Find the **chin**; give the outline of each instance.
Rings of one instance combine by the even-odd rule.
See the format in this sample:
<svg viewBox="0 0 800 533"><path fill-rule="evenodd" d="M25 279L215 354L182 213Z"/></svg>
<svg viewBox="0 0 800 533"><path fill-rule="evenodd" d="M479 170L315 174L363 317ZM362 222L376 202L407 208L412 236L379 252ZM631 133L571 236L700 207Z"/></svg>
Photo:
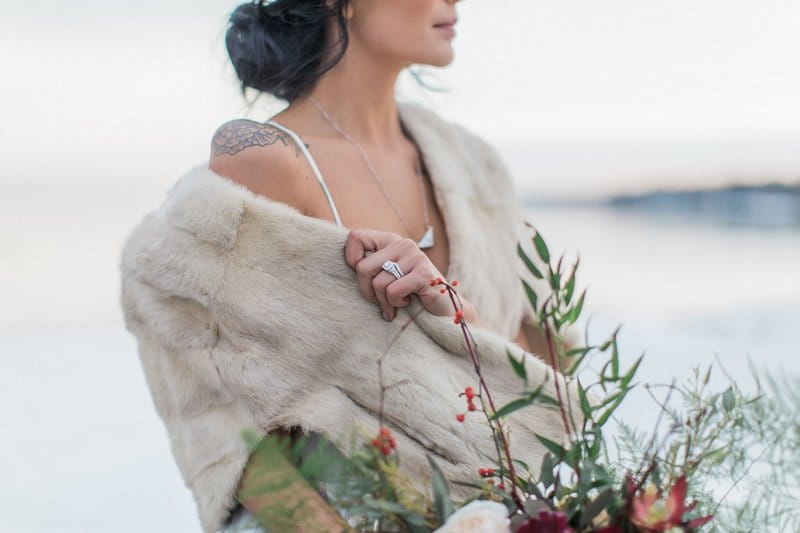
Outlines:
<svg viewBox="0 0 800 533"><path fill-rule="evenodd" d="M426 58L425 63L432 66L443 67L447 66L452 62L454 58L454 54L452 48L448 47L448 49L439 53L434 54Z"/></svg>

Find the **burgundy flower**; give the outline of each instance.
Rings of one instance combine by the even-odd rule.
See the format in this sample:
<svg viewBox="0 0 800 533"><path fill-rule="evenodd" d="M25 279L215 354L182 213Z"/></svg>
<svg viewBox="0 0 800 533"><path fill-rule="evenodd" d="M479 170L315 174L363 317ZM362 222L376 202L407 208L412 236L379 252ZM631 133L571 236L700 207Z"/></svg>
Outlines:
<svg viewBox="0 0 800 533"><path fill-rule="evenodd" d="M696 528L711 520L712 516L708 516L691 520L685 523L681 522L683 515L688 509L685 500L687 489L687 484L685 476L681 476L676 481L666 498L662 499L660 490L651 484L632 499L632 512L630 518L631 522L649 532L662 532L677 526L686 526L692 528Z"/></svg>
<svg viewBox="0 0 800 533"><path fill-rule="evenodd" d="M529 518L516 529L516 533L575 533L575 530L568 525L566 513L543 509L539 511L538 516Z"/></svg>

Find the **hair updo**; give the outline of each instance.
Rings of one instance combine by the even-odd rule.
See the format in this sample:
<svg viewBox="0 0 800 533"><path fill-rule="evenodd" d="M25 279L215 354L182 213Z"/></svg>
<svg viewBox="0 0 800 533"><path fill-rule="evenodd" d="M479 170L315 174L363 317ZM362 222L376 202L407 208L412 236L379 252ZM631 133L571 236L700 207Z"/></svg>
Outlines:
<svg viewBox="0 0 800 533"><path fill-rule="evenodd" d="M231 14L225 38L227 51L241 85L242 94L249 87L268 93L290 102L311 89L318 78L337 64L344 54L349 41L345 13L349 0L256 0L239 5ZM336 18L341 35L332 52L326 49L328 26L332 17Z"/></svg>

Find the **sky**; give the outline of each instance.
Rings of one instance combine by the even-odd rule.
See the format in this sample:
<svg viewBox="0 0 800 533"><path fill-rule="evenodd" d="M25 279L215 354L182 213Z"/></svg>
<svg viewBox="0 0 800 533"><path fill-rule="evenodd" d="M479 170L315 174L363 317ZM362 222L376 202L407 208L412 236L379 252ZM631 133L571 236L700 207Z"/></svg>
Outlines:
<svg viewBox="0 0 800 533"><path fill-rule="evenodd" d="M442 115L465 125L492 142L508 162L523 195L538 197L603 194L668 186L700 186L731 182L800 181L800 31L800 4L793 0L674 0L658 2L635 0L501 0L471 0L457 3L458 18L454 63L445 68L427 67L446 94L424 93L407 78L400 81L401 95L433 105ZM268 118L286 103L266 98L250 110L240 97L222 45L226 16L238 2L205 0L121 3L86 1L0 2L0 63L6 74L0 77L0 112L8 125L0 134L6 153L0 165L3 182L58 179L98 181L119 180L162 182L207 156L208 139L219 124L234 117Z"/></svg>

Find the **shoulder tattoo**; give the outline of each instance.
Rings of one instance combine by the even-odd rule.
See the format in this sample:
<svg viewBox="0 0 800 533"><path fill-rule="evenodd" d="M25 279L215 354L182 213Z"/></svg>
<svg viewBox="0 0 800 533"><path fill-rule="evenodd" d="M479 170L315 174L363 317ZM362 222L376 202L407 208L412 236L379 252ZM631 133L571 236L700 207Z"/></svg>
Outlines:
<svg viewBox="0 0 800 533"><path fill-rule="evenodd" d="M262 124L246 119L236 119L223 124L215 133L212 140L212 148L215 155L227 154L234 155L250 147L266 146L280 142L286 146L293 146L297 157L301 155L296 145L288 135L282 131L267 124Z"/></svg>

